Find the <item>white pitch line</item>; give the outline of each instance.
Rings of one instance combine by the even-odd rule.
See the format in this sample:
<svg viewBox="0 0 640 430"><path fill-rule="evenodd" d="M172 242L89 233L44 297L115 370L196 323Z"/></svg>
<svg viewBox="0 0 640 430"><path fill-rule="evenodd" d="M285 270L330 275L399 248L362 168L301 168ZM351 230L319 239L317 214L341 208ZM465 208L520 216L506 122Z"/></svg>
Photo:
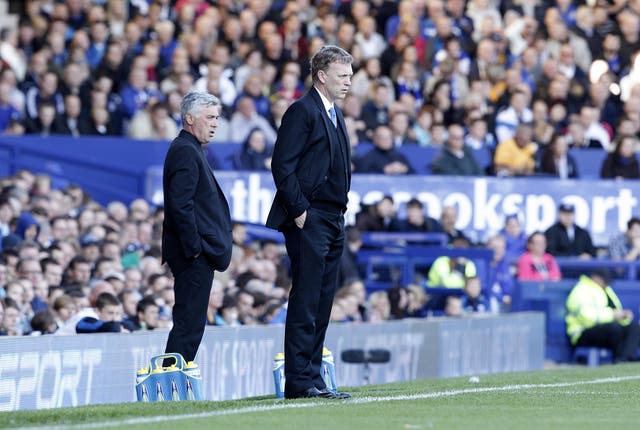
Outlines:
<svg viewBox="0 0 640 430"><path fill-rule="evenodd" d="M547 384L523 384L494 387L479 387L428 393L420 393L409 395L356 397L342 401L330 400L322 401L321 404L341 405L413 400L430 399L456 396L466 394L508 391L520 391L530 389L557 388L596 384L614 383L640 379L640 375L620 377L613 377L582 381L566 382ZM317 406L320 402L312 401L303 403L283 401L273 405L255 406L190 414L143 417L86 424L80 424L32 427L17 427L16 430L73 430L117 427L128 425L149 424L159 422L204 418L288 409L307 408Z"/></svg>

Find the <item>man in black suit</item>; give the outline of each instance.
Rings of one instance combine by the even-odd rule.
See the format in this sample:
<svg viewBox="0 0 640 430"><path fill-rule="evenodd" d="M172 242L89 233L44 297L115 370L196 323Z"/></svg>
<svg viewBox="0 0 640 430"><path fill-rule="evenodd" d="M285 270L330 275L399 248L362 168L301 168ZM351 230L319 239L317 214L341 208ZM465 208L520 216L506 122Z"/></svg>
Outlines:
<svg viewBox="0 0 640 430"><path fill-rule="evenodd" d="M572 256L588 259L595 257L596 251L589 232L575 224L575 208L572 204L562 203L558 209L558 221L546 230L545 234L547 241L547 247L546 251L556 257L567 257Z"/></svg>
<svg viewBox="0 0 640 430"><path fill-rule="evenodd" d="M167 262L174 276L175 302L173 309L173 327L169 335L165 352L182 354L185 360L190 361L194 359L203 335L209 296L215 270L224 271L230 263L232 245L230 212L226 199L206 159L206 146L214 135L221 106L219 100L213 95L202 92L193 92L186 95L180 107L183 128L171 144L166 156L163 175L164 203L165 214L163 226L162 260Z"/></svg>
<svg viewBox="0 0 640 430"><path fill-rule="evenodd" d="M344 244L344 218L350 181L349 138L342 113L334 102L345 98L351 84L353 57L337 46L324 46L311 58L312 89L305 95L290 106L283 117L272 159L272 172L277 190L266 225L283 232L287 251L291 261L292 283L285 328L285 398L313 397L334 398L347 398L351 395L328 390L321 376L322 350L338 279L339 266Z"/></svg>

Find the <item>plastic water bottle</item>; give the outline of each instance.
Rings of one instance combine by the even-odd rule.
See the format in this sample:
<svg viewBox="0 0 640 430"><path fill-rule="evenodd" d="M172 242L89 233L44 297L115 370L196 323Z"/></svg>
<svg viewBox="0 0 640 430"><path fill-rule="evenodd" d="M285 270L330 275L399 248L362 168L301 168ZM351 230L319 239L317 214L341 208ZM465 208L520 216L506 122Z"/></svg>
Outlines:
<svg viewBox="0 0 640 430"><path fill-rule="evenodd" d="M321 367L321 374L324 381L328 389L332 391L337 391L337 386L335 372L335 364L334 357L331 351L324 347L323 348L322 360Z"/></svg>
<svg viewBox="0 0 640 430"><path fill-rule="evenodd" d="M284 396L285 381L284 364L284 353L278 353L275 357L273 363L273 370L275 389L275 394L277 398L283 398Z"/></svg>
<svg viewBox="0 0 640 430"><path fill-rule="evenodd" d="M163 401L165 400L161 383L162 382L158 381L156 383L156 397L157 401Z"/></svg>
<svg viewBox="0 0 640 430"><path fill-rule="evenodd" d="M136 373L136 392L138 400L144 402L149 402L149 397L146 385L145 386L144 382L149 375L149 368L145 367L139 369Z"/></svg>
<svg viewBox="0 0 640 430"><path fill-rule="evenodd" d="M198 365L193 361L189 361L185 366L183 371L187 376L195 378L201 378L200 370Z"/></svg>
<svg viewBox="0 0 640 430"><path fill-rule="evenodd" d="M190 361L185 365L183 369L183 373L186 378L186 396L188 400L202 400L203 396L202 379L199 367L194 361Z"/></svg>
<svg viewBox="0 0 640 430"><path fill-rule="evenodd" d="M136 385L139 384L145 380L149 374L149 368L145 367L139 369L136 373Z"/></svg>

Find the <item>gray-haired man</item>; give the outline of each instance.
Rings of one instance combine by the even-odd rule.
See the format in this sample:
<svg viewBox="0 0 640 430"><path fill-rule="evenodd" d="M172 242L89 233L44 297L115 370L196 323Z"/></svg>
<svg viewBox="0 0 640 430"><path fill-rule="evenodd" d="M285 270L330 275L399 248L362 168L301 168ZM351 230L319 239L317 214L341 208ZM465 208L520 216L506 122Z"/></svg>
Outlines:
<svg viewBox="0 0 640 430"><path fill-rule="evenodd" d="M219 100L215 96L202 92L193 92L186 95L181 104L181 116L183 128L171 144L165 159L163 178L165 217L163 227L162 258L169 266L174 276L175 302L173 310L173 327L169 335L166 353L179 353L189 362L195 358L204 331L208 300L215 270L224 271L230 263L232 245L230 213L227 201L206 159L206 146L214 135L221 107Z"/></svg>

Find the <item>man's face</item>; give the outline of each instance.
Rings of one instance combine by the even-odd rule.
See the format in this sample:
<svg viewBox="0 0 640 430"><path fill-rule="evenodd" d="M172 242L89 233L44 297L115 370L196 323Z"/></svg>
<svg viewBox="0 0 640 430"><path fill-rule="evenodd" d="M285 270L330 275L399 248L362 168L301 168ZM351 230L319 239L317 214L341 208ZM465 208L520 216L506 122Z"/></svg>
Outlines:
<svg viewBox="0 0 640 430"><path fill-rule="evenodd" d="M449 230L455 228L455 224L457 219L457 214L455 208L451 207L448 207L443 209L441 216L441 222L444 227Z"/></svg>
<svg viewBox="0 0 640 430"><path fill-rule="evenodd" d="M253 316L253 305L254 301L253 297L249 294L240 294L238 298L237 305L238 310L240 315L248 315Z"/></svg>
<svg viewBox="0 0 640 430"><path fill-rule="evenodd" d="M140 322L144 322L148 328L155 328L158 326L159 314L159 310L158 306L147 306L144 312L137 313L140 321Z"/></svg>
<svg viewBox="0 0 640 430"><path fill-rule="evenodd" d="M351 64L336 63L332 63L329 67L327 71L320 71L317 75L326 88L328 97L332 101L339 99L344 99L348 93L351 83L351 79L353 72Z"/></svg>
<svg viewBox="0 0 640 430"><path fill-rule="evenodd" d="M47 280L47 285L59 285L62 281L62 267L58 264L49 264L45 269L44 274L44 278L46 282Z"/></svg>
<svg viewBox="0 0 640 430"><path fill-rule="evenodd" d="M407 220L409 224L416 225L422 225L424 222L424 211L422 207L415 205L407 206Z"/></svg>
<svg viewBox="0 0 640 430"><path fill-rule="evenodd" d="M374 144L379 148L385 151L389 150L393 148L393 139L391 130L385 126L381 126L376 129L374 136Z"/></svg>
<svg viewBox="0 0 640 430"><path fill-rule="evenodd" d="M133 317L136 313L136 307L137 305L139 300L136 294L125 294L123 298L123 305L125 313L129 316Z"/></svg>
<svg viewBox="0 0 640 430"><path fill-rule="evenodd" d="M453 151L457 151L461 150L464 146L464 130L462 127L454 126L449 127L449 133L448 144L449 148Z"/></svg>
<svg viewBox="0 0 640 430"><path fill-rule="evenodd" d="M634 243L640 240L640 224L635 223L630 226L627 232L627 236L630 242Z"/></svg>
<svg viewBox="0 0 640 430"><path fill-rule="evenodd" d="M4 312L4 316L2 321L2 325L3 325L5 329L13 329L17 326L18 320L20 316L20 312L16 309L12 307L7 307Z"/></svg>
<svg viewBox="0 0 640 430"><path fill-rule="evenodd" d="M515 140L518 146L523 147L530 143L533 135L532 127L526 127L521 127L517 129L515 136Z"/></svg>
<svg viewBox="0 0 640 430"><path fill-rule="evenodd" d="M207 106L202 108L194 114L188 114L186 119L188 124L191 128L191 132L196 138L200 144L206 144L211 141L215 133L220 112L220 106Z"/></svg>
<svg viewBox="0 0 640 430"><path fill-rule="evenodd" d="M13 216L13 211L10 204L4 204L0 206L0 223L7 224L8 224L11 219Z"/></svg>
<svg viewBox="0 0 640 430"><path fill-rule="evenodd" d="M90 281L91 273L91 269L89 263L77 263L74 267L73 272L73 276L74 280L84 284L88 283Z"/></svg>
<svg viewBox="0 0 640 430"><path fill-rule="evenodd" d="M96 311L100 320L103 321L113 322L122 320L122 316L123 310L121 305L107 305L102 308Z"/></svg>
<svg viewBox="0 0 640 430"><path fill-rule="evenodd" d="M572 226L574 223L575 217L573 212L565 211L559 211L558 213L558 217L559 221L563 226L568 227Z"/></svg>
<svg viewBox="0 0 640 430"><path fill-rule="evenodd" d="M24 262L21 267L20 274L19 273L20 278L30 280L35 286L41 280L43 275L40 265L37 261L33 260L29 260Z"/></svg>
<svg viewBox="0 0 640 430"><path fill-rule="evenodd" d="M464 288L468 296L472 298L475 298L479 296L481 291L481 284L479 279L471 279L467 280L467 283Z"/></svg>
<svg viewBox="0 0 640 430"><path fill-rule="evenodd" d="M54 239L59 240L66 238L68 235L68 225L66 220L62 219L57 219L51 227L51 234Z"/></svg>

